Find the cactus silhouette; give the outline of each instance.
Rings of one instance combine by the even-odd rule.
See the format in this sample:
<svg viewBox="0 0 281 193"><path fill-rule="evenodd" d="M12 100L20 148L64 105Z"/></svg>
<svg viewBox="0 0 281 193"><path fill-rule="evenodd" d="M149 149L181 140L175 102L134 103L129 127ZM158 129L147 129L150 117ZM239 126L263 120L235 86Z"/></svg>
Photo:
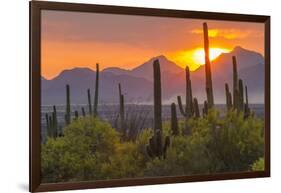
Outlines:
<svg viewBox="0 0 281 193"><path fill-rule="evenodd" d="M65 119L65 123L66 125L70 124L71 120L71 113L70 98L70 87L67 83L66 88L66 108Z"/></svg>
<svg viewBox="0 0 281 193"><path fill-rule="evenodd" d="M238 78L237 65L237 61L235 56L232 56L233 68L233 107L236 109L240 108L239 107L239 97Z"/></svg>
<svg viewBox="0 0 281 193"><path fill-rule="evenodd" d="M76 121L79 117L78 111L76 109L74 113L75 115L75 119Z"/></svg>
<svg viewBox="0 0 281 193"><path fill-rule="evenodd" d="M86 115L85 110L83 106L81 109L82 115L84 118Z"/></svg>
<svg viewBox="0 0 281 193"><path fill-rule="evenodd" d="M193 103L194 114L195 118L199 118L200 116L199 106L197 98L194 98Z"/></svg>
<svg viewBox="0 0 281 193"><path fill-rule="evenodd" d="M207 100L208 108L212 108L214 104L214 100L213 91L212 82L211 65L209 55L209 45L208 28L207 23L203 23L204 40L204 44L205 60L205 68L206 82L206 86Z"/></svg>
<svg viewBox="0 0 281 193"><path fill-rule="evenodd" d="M46 113L45 116L46 122L47 132L47 136L51 136L51 127L48 113Z"/></svg>
<svg viewBox="0 0 281 193"><path fill-rule="evenodd" d="M175 103L172 103L171 106L171 129L172 133L174 136L179 135L178 121L177 116L176 107Z"/></svg>
<svg viewBox="0 0 281 193"><path fill-rule="evenodd" d="M94 104L94 108L93 112L94 111L93 113L95 117L98 115L98 104L99 88L99 65L97 62L96 67L96 74L95 89Z"/></svg>
<svg viewBox="0 0 281 193"><path fill-rule="evenodd" d="M125 120L125 115L124 100L124 95L122 94L122 90L120 82L118 85L119 95L119 108L120 124L120 128L123 133L124 137L126 136Z"/></svg>
<svg viewBox="0 0 281 193"><path fill-rule="evenodd" d="M239 79L239 103L238 101L239 106L239 110L242 111L244 110L244 92L243 88L244 90L243 83L242 79Z"/></svg>
<svg viewBox="0 0 281 193"><path fill-rule="evenodd" d="M202 112L203 116L206 116L208 113L208 105L207 101L204 101Z"/></svg>
<svg viewBox="0 0 281 193"><path fill-rule="evenodd" d="M231 93L230 93L228 84L226 82L225 87L226 102L227 110L230 110L232 107L232 98Z"/></svg>
<svg viewBox="0 0 281 193"><path fill-rule="evenodd" d="M90 89L87 89L88 103L89 115L92 115L92 107L91 98L91 94Z"/></svg>
<svg viewBox="0 0 281 193"><path fill-rule="evenodd" d="M159 60L156 60L153 62L154 92L154 135L150 138L149 143L146 147L147 153L151 158L158 157L159 159L164 158L166 158L166 152L168 148L170 145L170 140L169 136L166 137L163 146L162 139L162 108L161 87L161 77Z"/></svg>
<svg viewBox="0 0 281 193"><path fill-rule="evenodd" d="M54 104L53 108L52 119L53 123L52 128L53 137L57 137L58 135L58 123L57 114L56 107Z"/></svg>
<svg viewBox="0 0 281 193"><path fill-rule="evenodd" d="M186 104L184 109L181 98L181 96L177 96L178 103L181 114L184 116L185 120L185 132L187 135L191 133L190 129L188 127L188 119L192 116L193 112L193 108L192 93L192 89L190 75L189 67L188 66L185 68L186 76Z"/></svg>
<svg viewBox="0 0 281 193"><path fill-rule="evenodd" d="M244 113L244 118L248 118L249 117L251 113L248 102L248 90L246 85L245 87L245 98Z"/></svg>
<svg viewBox="0 0 281 193"><path fill-rule="evenodd" d="M59 130L58 121L57 117L56 106L53 106L53 111L50 116L47 114L45 114L46 123L47 127L47 136L50 137L57 138L55 137L59 136Z"/></svg>

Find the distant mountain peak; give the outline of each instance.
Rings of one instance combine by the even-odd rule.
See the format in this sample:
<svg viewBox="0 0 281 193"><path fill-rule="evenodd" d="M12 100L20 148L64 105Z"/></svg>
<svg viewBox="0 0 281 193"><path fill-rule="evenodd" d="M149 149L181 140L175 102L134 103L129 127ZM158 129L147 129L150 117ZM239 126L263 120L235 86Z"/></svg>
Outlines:
<svg viewBox="0 0 281 193"><path fill-rule="evenodd" d="M234 48L231 52L244 51L249 51L244 48L240 46L237 46L235 47Z"/></svg>

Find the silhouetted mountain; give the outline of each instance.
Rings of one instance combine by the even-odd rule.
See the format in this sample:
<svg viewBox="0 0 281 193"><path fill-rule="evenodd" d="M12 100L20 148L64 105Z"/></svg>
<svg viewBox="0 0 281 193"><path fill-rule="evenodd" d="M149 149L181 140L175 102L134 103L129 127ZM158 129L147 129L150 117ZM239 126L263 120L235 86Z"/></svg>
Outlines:
<svg viewBox="0 0 281 193"><path fill-rule="evenodd" d="M114 103L119 102L117 84L122 83L122 88L125 95L125 102L129 103L134 102L142 103L147 102L151 103L153 99L153 68L152 64L155 59L159 59L161 68L162 92L163 103L167 102L176 101L176 96L181 95L185 98L185 71L173 62L169 61L165 56L158 56L151 59L137 67L131 70L126 70L119 68L107 68L100 72L100 97L99 99L101 103ZM237 47L229 53L221 54L216 60L211 63L212 67L213 86L216 103L225 103L225 94L224 85L227 82L232 90L232 56L235 55L237 59L239 77L243 79L244 83L248 86L249 98L250 103L263 102L264 84L264 60L261 54L244 49L240 47ZM42 79L42 104L46 104L50 105L57 104L65 104L65 85L69 83L71 91L71 104L83 104L87 103L87 89L90 88L93 94L96 72L88 68L74 68L74 69L62 71L58 76L51 80ZM191 73L193 95L197 97L200 104L206 99L205 88L205 68L202 66Z"/></svg>
<svg viewBox="0 0 281 193"><path fill-rule="evenodd" d="M154 57L149 60L141 65L133 69L132 70L131 75L138 77L140 77L145 78L149 80L153 80L153 65L152 65L154 60L158 59L161 65L161 73L166 75L169 74L176 74L181 72L182 70L182 68L180 67L175 63L167 59L165 56L161 55L160 56Z"/></svg>
<svg viewBox="0 0 281 193"><path fill-rule="evenodd" d="M232 90L232 75L233 71L232 56L236 56L239 78L241 78L248 87L249 97L251 96L251 102L259 102L263 101L264 83L264 59L262 55L256 52L250 51L243 48L236 46L231 52L222 54L215 60L211 62L212 68L212 75L214 91L215 101L220 103L225 101L225 94L224 86L227 82ZM200 101L204 100L205 96L200 96L200 94L205 88L205 70L204 65L195 71L191 73L191 77L193 84L195 97L197 95Z"/></svg>
<svg viewBox="0 0 281 193"><path fill-rule="evenodd" d="M126 70L121 68L115 67L110 67L105 69L101 72L108 72L112 73L116 75L129 75L131 71L130 70Z"/></svg>

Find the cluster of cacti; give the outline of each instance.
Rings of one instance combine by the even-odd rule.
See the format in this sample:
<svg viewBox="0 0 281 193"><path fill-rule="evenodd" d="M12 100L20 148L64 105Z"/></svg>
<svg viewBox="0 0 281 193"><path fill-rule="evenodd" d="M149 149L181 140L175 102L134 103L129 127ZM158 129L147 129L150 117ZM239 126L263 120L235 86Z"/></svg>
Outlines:
<svg viewBox="0 0 281 193"><path fill-rule="evenodd" d="M245 118L249 116L250 115L250 111L248 103L248 95L247 86L244 87L243 81L242 79L239 79L237 68L237 61L235 56L232 56L233 70L233 97L232 96L227 83L225 85L226 102L227 110L231 110L232 109L242 112L244 111L244 114ZM244 89L245 87L245 99L244 96Z"/></svg>
<svg viewBox="0 0 281 193"><path fill-rule="evenodd" d="M47 128L47 135L48 137L52 137L56 138L60 134L59 129L57 117L56 106L53 106L53 111L51 115L46 114L45 116L46 120Z"/></svg>
<svg viewBox="0 0 281 193"><path fill-rule="evenodd" d="M148 155L153 158L154 157L158 157L159 159L164 158L165 160L167 150L170 144L170 138L168 135L165 139L164 143L163 145L162 126L162 109L161 84L161 80L160 65L158 60L155 60L153 63L154 93L154 128L153 126L154 131L153 136L150 138L149 143L146 148L147 150Z"/></svg>
<svg viewBox="0 0 281 193"><path fill-rule="evenodd" d="M120 125L119 125L121 132L122 130L123 135L126 136L125 118L125 114L124 101L124 95L122 94L122 90L120 82L118 85L119 95L119 109Z"/></svg>
<svg viewBox="0 0 281 193"><path fill-rule="evenodd" d="M96 78L95 87L94 106L92 111L91 93L89 88L87 91L88 103L89 115L93 115L92 114L96 117L98 114L98 105L99 85L99 65L97 62L96 67ZM58 135L62 135L62 133L58 132L57 120L56 115L56 110L54 105L54 110L52 114L52 116L50 116L47 114L46 113L47 132L49 137L55 137ZM71 110L70 91L70 87L67 83L66 88L66 108L64 117L65 121L65 125L69 125L71 122ZM74 111L74 118L75 120L78 119L79 115L78 111ZM82 106L81 111L82 116L86 117L86 113L84 107L83 108ZM56 133L58 134L53 134Z"/></svg>

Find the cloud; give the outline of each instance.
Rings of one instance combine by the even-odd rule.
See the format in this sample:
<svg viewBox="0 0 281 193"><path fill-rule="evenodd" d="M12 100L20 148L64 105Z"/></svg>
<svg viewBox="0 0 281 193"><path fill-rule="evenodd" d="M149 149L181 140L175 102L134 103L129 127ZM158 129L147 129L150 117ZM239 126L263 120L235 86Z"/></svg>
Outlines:
<svg viewBox="0 0 281 193"><path fill-rule="evenodd" d="M221 37L227 39L244 39L250 37L258 37L262 36L262 34L256 31L250 30L231 29L210 29L208 30L209 34L209 37ZM194 29L190 32L193 34L202 34L203 32L203 30L201 29Z"/></svg>

